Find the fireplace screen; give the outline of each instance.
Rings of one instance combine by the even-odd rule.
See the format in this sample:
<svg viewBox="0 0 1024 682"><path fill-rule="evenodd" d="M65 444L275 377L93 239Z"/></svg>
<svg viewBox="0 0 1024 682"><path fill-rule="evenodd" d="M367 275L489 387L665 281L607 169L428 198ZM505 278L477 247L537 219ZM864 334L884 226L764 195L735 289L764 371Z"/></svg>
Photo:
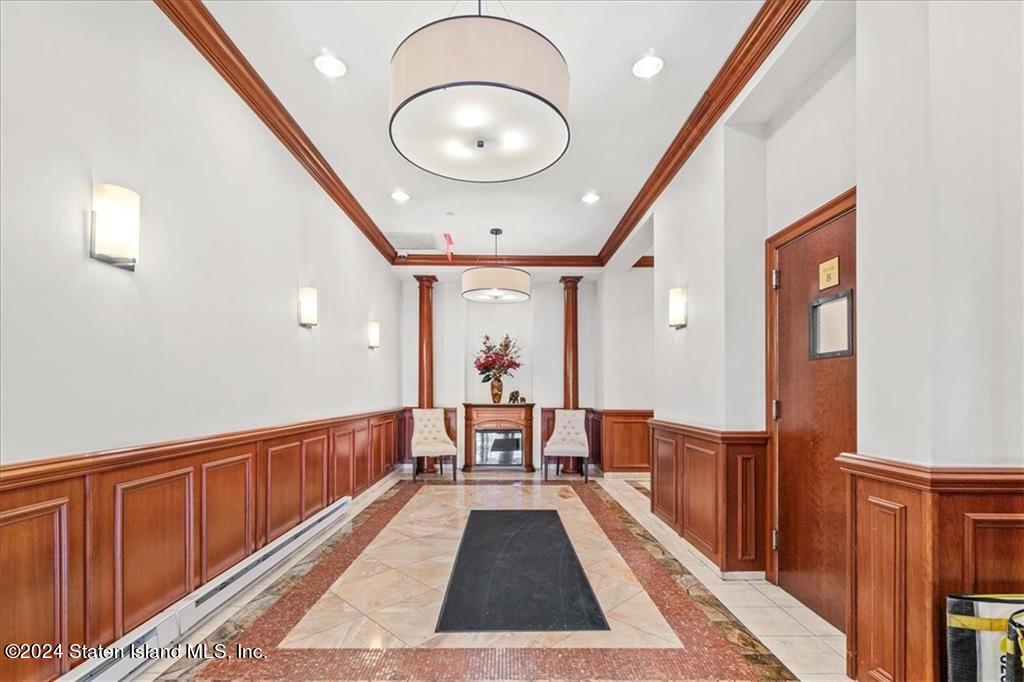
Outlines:
<svg viewBox="0 0 1024 682"><path fill-rule="evenodd" d="M523 466L522 431L518 429L478 429L475 434L475 466Z"/></svg>

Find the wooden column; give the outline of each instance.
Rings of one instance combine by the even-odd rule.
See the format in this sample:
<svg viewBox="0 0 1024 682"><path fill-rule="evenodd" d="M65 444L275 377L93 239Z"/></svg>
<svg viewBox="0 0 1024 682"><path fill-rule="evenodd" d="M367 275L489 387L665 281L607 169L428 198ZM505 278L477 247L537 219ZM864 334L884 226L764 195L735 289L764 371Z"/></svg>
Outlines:
<svg viewBox="0 0 1024 682"><path fill-rule="evenodd" d="M582 277L578 276L562 276L559 281L563 284L564 290L563 359L563 408L568 409L579 409L578 346L578 284ZM570 473L580 473L579 462L577 458L565 458L563 462L563 471Z"/></svg>
<svg viewBox="0 0 1024 682"><path fill-rule="evenodd" d="M418 346L418 408L434 408L433 387L434 383L433 370L433 284L438 281L437 277L428 275L414 275L419 285L419 310L418 315L419 323ZM426 473L436 473L436 464L434 458L425 458L422 471ZM417 466L418 460L414 459L413 466Z"/></svg>

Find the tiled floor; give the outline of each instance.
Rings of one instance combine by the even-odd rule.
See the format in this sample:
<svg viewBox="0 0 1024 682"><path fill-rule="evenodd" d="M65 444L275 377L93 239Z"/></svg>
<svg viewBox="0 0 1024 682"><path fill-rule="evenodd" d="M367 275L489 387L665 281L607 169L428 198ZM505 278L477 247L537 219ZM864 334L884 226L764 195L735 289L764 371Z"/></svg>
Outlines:
<svg viewBox="0 0 1024 682"><path fill-rule="evenodd" d="M580 500L567 486L429 486L422 489L393 519L289 633L279 646L286 648L396 648L404 646L450 648L502 647L609 648L681 648L681 643L633 573ZM434 632L464 525L471 509L557 509L608 622L611 631L580 632L440 634Z"/></svg>
<svg viewBox="0 0 1024 682"><path fill-rule="evenodd" d="M650 500L637 487L649 489L647 482L601 479L600 484L669 551L694 575L698 577L713 594L794 673L802 680L828 680L845 681L845 635L835 628L779 587L763 580L725 580L710 561L650 512Z"/></svg>
<svg viewBox="0 0 1024 682"><path fill-rule="evenodd" d="M430 485L420 488L415 504L405 504L342 573L311 600L310 605L280 639L279 650L315 653L328 649L395 650L410 648L458 650L488 648L555 651L573 648L680 649L680 640L628 564L576 494L566 494L567 486L469 485ZM469 508L557 508L612 628L610 632L435 634L433 629ZM631 480L598 479L600 487L672 556L694 576L801 680L844 680L843 635L774 585L761 581L724 581L709 562L649 512L649 501ZM278 595L265 592L283 576L308 571L323 555L314 546L306 556L294 558L237 599L190 636L189 641L200 641L218 629L233 629L223 623L261 600L276 600ZM189 667L162 660L138 679L189 677ZM358 499L352 509L357 514L385 492L394 481L386 481ZM536 478L513 471L471 474L473 480Z"/></svg>

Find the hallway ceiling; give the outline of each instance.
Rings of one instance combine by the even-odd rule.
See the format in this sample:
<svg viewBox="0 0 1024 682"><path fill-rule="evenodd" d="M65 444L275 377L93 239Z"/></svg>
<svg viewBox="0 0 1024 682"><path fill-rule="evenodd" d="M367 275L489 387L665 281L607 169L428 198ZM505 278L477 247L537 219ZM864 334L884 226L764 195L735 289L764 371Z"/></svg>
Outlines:
<svg viewBox="0 0 1024 682"><path fill-rule="evenodd" d="M487 253L493 249L489 228L503 228L502 254L596 254L761 6L759 1L723 2L503 2L484 2L484 13L510 17L542 32L560 48L569 63L571 140L568 152L557 165L532 178L491 185L469 184L435 177L416 168L397 155L388 137L387 104L388 65L393 50L405 36L422 25L450 14L476 13L476 2L447 0L414 2L207 2L212 14L314 143L383 232L451 233L456 254ZM325 47L348 65L345 77L328 79L313 67L312 60ZM648 81L632 76L632 64L651 49L666 61L663 72ZM601 201L589 206L579 199L590 190L600 193ZM412 197L400 205L389 196L398 187Z"/></svg>

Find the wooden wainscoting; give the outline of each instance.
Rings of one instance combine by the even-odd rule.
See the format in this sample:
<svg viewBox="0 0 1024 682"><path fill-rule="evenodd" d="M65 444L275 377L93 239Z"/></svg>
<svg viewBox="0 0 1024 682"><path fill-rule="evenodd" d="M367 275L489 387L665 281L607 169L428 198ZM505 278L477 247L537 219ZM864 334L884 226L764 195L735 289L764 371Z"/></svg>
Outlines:
<svg viewBox="0 0 1024 682"><path fill-rule="evenodd" d="M649 472L651 468L651 446L648 421L654 417L653 410L601 410L601 429L602 469L606 472Z"/></svg>
<svg viewBox="0 0 1024 682"><path fill-rule="evenodd" d="M602 436L603 430L603 412L590 408L580 408L586 411L585 425L590 453L590 464L604 469ZM564 408L546 407L541 407L541 455L554 429L555 410Z"/></svg>
<svg viewBox="0 0 1024 682"><path fill-rule="evenodd" d="M675 529L683 537L716 563L722 571L762 571L765 567L764 519L766 450L768 437L765 432L720 431L651 419L650 426L652 512Z"/></svg>
<svg viewBox="0 0 1024 682"><path fill-rule="evenodd" d="M360 492L390 471L397 459L396 447L401 409L128 449L0 466L0 640L5 642L107 645L338 499ZM67 671L72 663L64 659L14 660L0 656L0 679L49 680Z"/></svg>
<svg viewBox="0 0 1024 682"><path fill-rule="evenodd" d="M1024 468L936 468L845 453L837 458L847 478L848 537L847 662L848 676L862 680L945 680L945 596L958 593L1024 593L1024 575L1020 568L1020 557L1024 556Z"/></svg>

